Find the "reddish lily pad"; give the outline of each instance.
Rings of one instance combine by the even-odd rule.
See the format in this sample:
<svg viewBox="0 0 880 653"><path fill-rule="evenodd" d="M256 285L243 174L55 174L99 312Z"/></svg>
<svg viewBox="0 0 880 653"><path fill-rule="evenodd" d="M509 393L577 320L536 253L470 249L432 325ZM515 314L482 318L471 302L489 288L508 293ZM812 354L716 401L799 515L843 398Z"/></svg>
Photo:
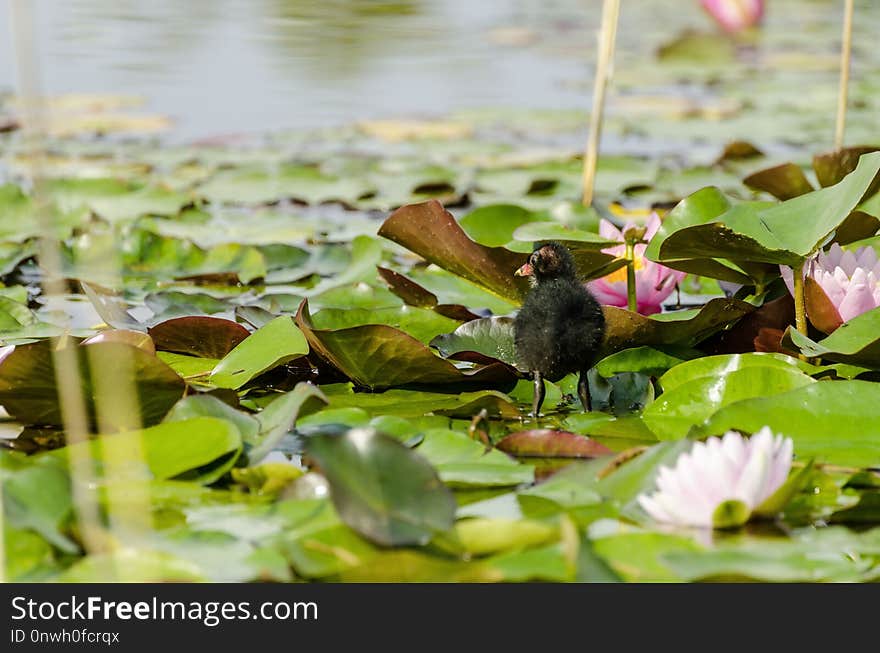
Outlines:
<svg viewBox="0 0 880 653"><path fill-rule="evenodd" d="M522 431L508 435L496 444L496 448L509 454L524 457L593 458L612 453L607 447L588 437L569 432L545 429Z"/></svg>
<svg viewBox="0 0 880 653"><path fill-rule="evenodd" d="M757 190L766 192L783 201L805 194L814 190L801 167L793 163L786 163L756 172L746 177L743 182L747 187Z"/></svg>
<svg viewBox="0 0 880 653"><path fill-rule="evenodd" d="M698 311L681 311L680 319L670 319L677 316L673 314L661 314L664 318L648 317L617 307L603 306L606 322L606 336L601 357L628 348L645 345L671 345L693 346L725 327L754 311L755 307L748 303L734 299L717 298L711 300Z"/></svg>
<svg viewBox="0 0 880 653"><path fill-rule="evenodd" d="M878 151L880 147L874 146L855 146L816 155L813 158L812 164L818 180L822 187L834 185L855 170L862 155ZM868 198L880 189L880 176L878 176L865 194Z"/></svg>
<svg viewBox="0 0 880 653"><path fill-rule="evenodd" d="M437 356L418 340L399 330L386 325L366 325L333 330L327 329L317 330L312 323L307 300L302 300L296 316L296 323L305 335L311 348L332 364L356 384L374 390L412 384L445 384L468 383L495 384L513 381L513 376L508 366L497 363L466 371L458 369L451 363Z"/></svg>
<svg viewBox="0 0 880 653"><path fill-rule="evenodd" d="M513 272L526 262L528 255L524 253L516 253L501 247L485 247L470 239L452 215L436 199L426 202L407 205L396 210L380 227L378 234L395 242L433 263L506 299L516 302L521 302L529 288L527 279L513 276Z"/></svg>
<svg viewBox="0 0 880 653"><path fill-rule="evenodd" d="M81 394L85 398L87 413L92 424L96 423L96 404L114 399L101 396L92 377L96 371L110 369L131 370L134 374L132 381L136 389L141 421L145 425L157 424L184 393L186 385L184 380L172 369L153 355L137 347L118 342L100 342L87 345L67 345L78 365ZM27 424L60 425L64 424L59 399L52 345L48 340L16 347L0 359L0 402L17 421Z"/></svg>
<svg viewBox="0 0 880 653"><path fill-rule="evenodd" d="M480 317L461 304L440 304L436 295L409 278L397 272L377 265L377 270L380 276L392 292L399 297L408 305L421 308L433 309L437 313L449 318L464 321L476 320Z"/></svg>
<svg viewBox="0 0 880 653"><path fill-rule="evenodd" d="M158 350L167 351L206 358L221 359L251 334L246 328L234 321L208 316L190 316L171 319L151 327L148 332Z"/></svg>

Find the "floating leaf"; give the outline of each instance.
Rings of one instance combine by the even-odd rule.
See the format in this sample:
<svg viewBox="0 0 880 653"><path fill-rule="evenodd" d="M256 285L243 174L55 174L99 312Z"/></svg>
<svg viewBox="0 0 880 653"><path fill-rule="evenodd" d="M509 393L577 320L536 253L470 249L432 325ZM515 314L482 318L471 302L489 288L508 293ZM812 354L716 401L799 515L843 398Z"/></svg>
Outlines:
<svg viewBox="0 0 880 653"><path fill-rule="evenodd" d="M794 367L757 366L729 371L722 370L717 376L706 376L695 378L666 391L644 410L642 418L645 423L661 440L684 438L693 426L702 424L722 407L746 399L757 397L766 397L786 392L802 386L814 383L813 379Z"/></svg>
<svg viewBox="0 0 880 653"><path fill-rule="evenodd" d="M622 350L604 358L596 365L596 369L599 374L606 378L625 372L636 372L651 376L659 376L671 368L691 357L693 353L669 347L669 353L663 349L646 346L641 346Z"/></svg>
<svg viewBox="0 0 880 653"><path fill-rule="evenodd" d="M307 403L311 402L310 408L315 408L327 403L327 399L319 388L309 383L301 382L290 392L284 394L274 400L257 415L259 428L254 447L248 451L248 460L250 465L257 463L272 451L278 444L283 436L289 432Z"/></svg>
<svg viewBox="0 0 880 653"><path fill-rule="evenodd" d="M485 246L492 247L503 247L513 240L515 230L522 225L535 220L540 215L516 205L497 204L476 208L461 218L460 225L470 238Z"/></svg>
<svg viewBox="0 0 880 653"><path fill-rule="evenodd" d="M688 382L702 378L711 378L716 379L733 372L753 367L765 367L788 371L800 371L811 374L820 370L816 367L793 357L782 354L772 353L750 353L746 354L735 354L707 356L683 362L673 367L658 380L664 391L670 391Z"/></svg>
<svg viewBox="0 0 880 653"><path fill-rule="evenodd" d="M212 372L210 379L216 386L237 389L264 372L309 352L309 347L305 337L289 316L281 316L274 319L244 339L218 363Z"/></svg>
<svg viewBox="0 0 880 653"><path fill-rule="evenodd" d="M220 359L224 357L250 335L249 331L241 325L230 320L205 316L192 316L169 319L150 328L148 332L157 349L200 357Z"/></svg>
<svg viewBox="0 0 880 653"><path fill-rule="evenodd" d="M487 365L470 371L463 371L435 355L422 343L401 331L385 325L369 325L336 330L321 330L315 329L308 311L308 302L304 299L295 318L312 348L358 385L372 390L410 384L497 383L502 383L511 379L509 368L502 364Z"/></svg>
<svg viewBox="0 0 880 653"><path fill-rule="evenodd" d="M437 336L431 340L430 346L435 348L446 358L453 358L461 360L474 360L462 355L473 352L486 357L481 362L493 360L501 361L516 368L516 355L514 342L513 317L493 317L473 320L458 327L453 332Z"/></svg>
<svg viewBox="0 0 880 653"><path fill-rule="evenodd" d="M508 550L524 549L544 544L559 537L558 529L542 522L531 520L515 520L499 518L470 518L458 522L455 527L455 532L465 551L473 555L480 556L497 553Z"/></svg>
<svg viewBox="0 0 880 653"><path fill-rule="evenodd" d="M393 213L381 226L378 233L412 251L429 261L510 301L518 302L522 300L528 288L528 281L512 274L527 261L527 255L513 252L499 247L489 248L475 242L468 237L450 213L436 200L426 202L404 206Z"/></svg>
<svg viewBox="0 0 880 653"><path fill-rule="evenodd" d="M484 445L461 433L445 429L431 429L425 432L423 441L415 449L435 467L443 482L459 487L501 487L529 483L535 479L533 467L519 463L500 451L492 450L486 451Z"/></svg>
<svg viewBox="0 0 880 653"><path fill-rule="evenodd" d="M28 459L0 451L0 471L2 475L2 498L3 516L9 526L20 529L31 529L67 553L74 553L79 549L63 530L72 513L72 502L68 472L57 460L41 456Z"/></svg>
<svg viewBox="0 0 880 653"><path fill-rule="evenodd" d="M459 323L434 311L411 307L384 309L340 309L324 308L310 316L313 324L319 330L333 330L365 325L388 325L406 333L425 344L438 334L457 327Z"/></svg>
<svg viewBox="0 0 880 653"><path fill-rule="evenodd" d="M177 373L155 356L137 347L117 342L101 342L88 345L74 346L71 353L78 366L78 376L90 420L95 423L96 406L102 402L115 401L115 397L105 397L98 393L92 375L99 370L130 370L134 377L128 379L136 390L141 422L148 425L158 423L185 391L185 383ZM55 365L51 342L44 341L17 347L0 359L0 402L18 421L28 424L59 425L63 423L56 382Z"/></svg>
<svg viewBox="0 0 880 653"><path fill-rule="evenodd" d="M787 200L810 192L815 190L804 173L802 168L792 163L786 163L753 173L744 179L743 183L750 188L769 193L780 200Z"/></svg>
<svg viewBox="0 0 880 653"><path fill-rule="evenodd" d="M241 450L241 435L235 423L214 417L194 417L186 420L166 422L146 429L118 433L90 441L74 444L42 455L69 459L75 447L77 455L90 455L97 460L123 461L131 464L139 460L142 452L148 469L156 479L167 479L179 476L187 472L196 472L201 468ZM209 482L216 479L201 477L196 474L195 480Z"/></svg>
<svg viewBox="0 0 880 653"><path fill-rule="evenodd" d="M603 346L603 357L624 349L642 346L678 345L688 347L696 344L755 310L754 306L745 302L733 299L714 298L697 311L688 310L648 317L620 308L609 306L603 306L606 322L606 334Z"/></svg>
<svg viewBox="0 0 880 653"><path fill-rule="evenodd" d="M833 361L852 364L880 370L880 308L874 308L844 323L828 336L817 342L793 329L787 331L782 344L799 350L808 357L819 357Z"/></svg>
<svg viewBox="0 0 880 653"><path fill-rule="evenodd" d="M768 425L772 432L793 438L795 454L802 458L815 458L815 462L860 467L880 467L880 442L874 435L880 431L880 384L856 380L851 381L824 381L806 385L788 392L768 397L757 397L736 402L723 408L713 415L699 432L706 435L721 434L731 428L753 433Z"/></svg>
<svg viewBox="0 0 880 653"><path fill-rule="evenodd" d="M454 520L456 504L451 492L445 488L434 470L422 457L394 439L370 430L354 429L341 436L311 436L307 445L310 456L315 459L330 483L332 498L339 515L350 527L376 543L387 546L426 544L438 532L443 532L451 528Z"/></svg>
<svg viewBox="0 0 880 653"><path fill-rule="evenodd" d="M612 453L610 449L590 438L565 431L557 431L546 429L514 432L496 443L496 448L512 455L524 457L532 456L541 457L590 458Z"/></svg>

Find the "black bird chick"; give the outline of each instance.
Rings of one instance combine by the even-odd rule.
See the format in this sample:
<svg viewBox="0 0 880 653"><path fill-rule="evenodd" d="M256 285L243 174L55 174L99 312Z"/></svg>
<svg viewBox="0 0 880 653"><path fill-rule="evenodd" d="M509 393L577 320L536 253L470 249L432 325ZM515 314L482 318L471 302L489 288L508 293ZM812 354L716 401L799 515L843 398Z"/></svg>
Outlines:
<svg viewBox="0 0 880 653"><path fill-rule="evenodd" d="M579 372L578 394L585 411L591 410L587 372L593 366L605 334L605 321L601 306L587 289L578 279L574 261L568 249L559 243L552 242L536 248L527 262L515 272L515 276L529 276L532 286L514 322L515 348L518 362L532 373L534 381L533 415L537 417L544 398L543 378L555 382L571 372Z"/></svg>

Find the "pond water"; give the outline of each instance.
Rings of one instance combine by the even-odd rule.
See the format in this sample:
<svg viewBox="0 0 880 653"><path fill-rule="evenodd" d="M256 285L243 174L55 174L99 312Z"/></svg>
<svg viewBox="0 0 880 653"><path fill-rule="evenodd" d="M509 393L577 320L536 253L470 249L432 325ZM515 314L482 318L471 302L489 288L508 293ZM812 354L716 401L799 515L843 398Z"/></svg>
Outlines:
<svg viewBox="0 0 880 653"><path fill-rule="evenodd" d="M39 3L18 3L34 13L35 37L30 51L37 57L43 90L51 94L72 93L130 94L144 97L147 110L172 117L175 138L189 139L224 134L344 124L356 119L437 114L473 107L589 108L596 31L602 10L600 0L491 0L335 0L324 2L223 0L143 3L130 0L44 0ZM841 4L824 0L801 1L769 1L765 27L758 42L739 49L736 70L753 78L763 65L773 64L774 76L754 81L753 92L778 96L824 116L833 108ZM688 28L712 34L713 26L696 1L623 3L618 41L615 93L638 96L633 102L654 119L663 119L677 101L691 97L740 101L716 83L727 74L711 52L702 58L711 76L683 78L653 69L656 49ZM869 78L855 76L853 94L866 95L876 83L874 53L855 48L855 71L864 70ZM0 89L15 86L16 56L12 39L0 39ZM856 35L877 29L879 12L870 0L857 2ZM11 32L12 14L8 8L0 14L0 33ZM787 127L777 114L771 118L784 131ZM797 87L801 99L787 96Z"/></svg>

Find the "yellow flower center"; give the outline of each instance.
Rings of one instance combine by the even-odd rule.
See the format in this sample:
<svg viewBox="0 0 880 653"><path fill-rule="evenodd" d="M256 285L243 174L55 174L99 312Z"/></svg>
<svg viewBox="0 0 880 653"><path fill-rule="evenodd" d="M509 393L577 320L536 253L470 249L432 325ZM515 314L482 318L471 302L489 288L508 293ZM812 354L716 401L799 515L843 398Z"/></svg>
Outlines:
<svg viewBox="0 0 880 653"><path fill-rule="evenodd" d="M624 266L604 277L608 283L611 283L621 282L626 283L627 273L626 266ZM644 267L644 257L635 255L633 265L636 272Z"/></svg>

